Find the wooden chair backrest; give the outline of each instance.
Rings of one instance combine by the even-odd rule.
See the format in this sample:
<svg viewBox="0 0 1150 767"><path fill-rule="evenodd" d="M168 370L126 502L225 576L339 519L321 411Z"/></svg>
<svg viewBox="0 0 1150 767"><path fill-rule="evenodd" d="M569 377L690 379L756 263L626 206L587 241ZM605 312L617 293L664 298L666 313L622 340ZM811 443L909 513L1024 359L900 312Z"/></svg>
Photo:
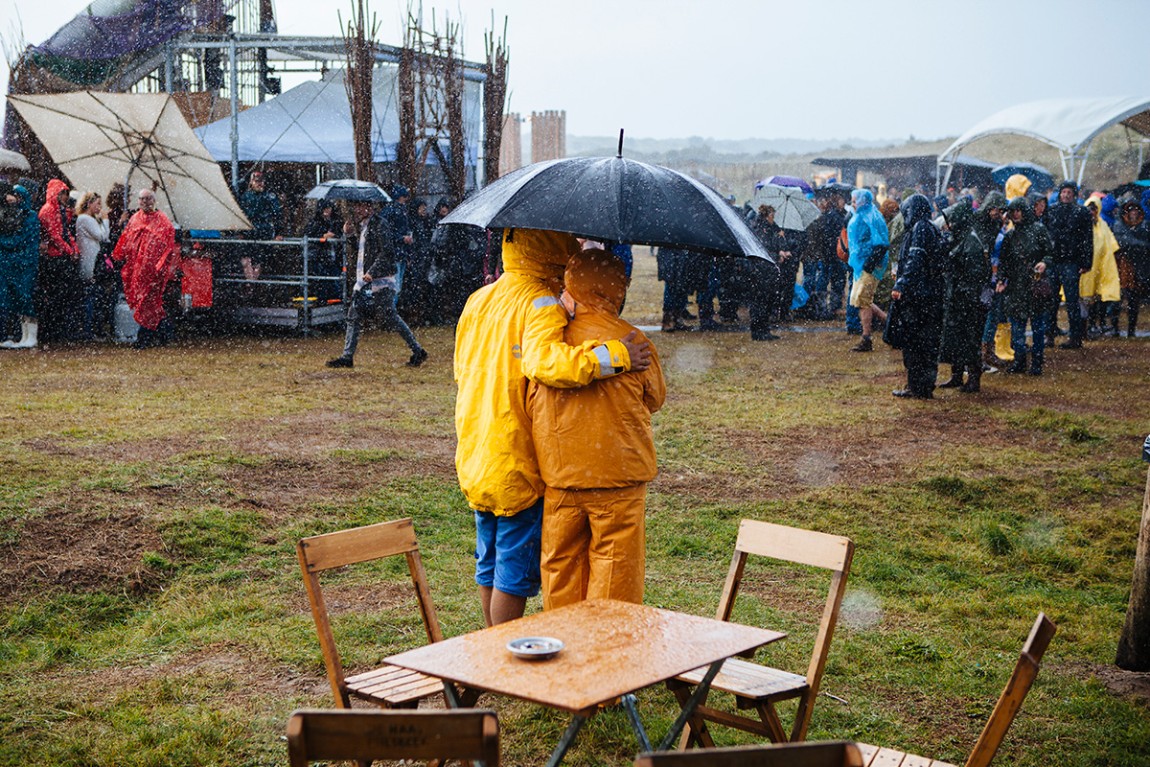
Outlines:
<svg viewBox="0 0 1150 767"><path fill-rule="evenodd" d="M1024 646L1018 661L980 736L966 762L964 767L987 767L994 757L1039 671L1041 660L1057 628L1043 613L1039 613Z"/></svg>
<svg viewBox="0 0 1150 767"><path fill-rule="evenodd" d="M641 754L634 762L635 767L863 767L863 761L860 751L853 743L842 741L826 742L809 742L722 748L692 749Z"/></svg>
<svg viewBox="0 0 1150 767"><path fill-rule="evenodd" d="M846 537L754 520L741 520L734 553L717 612L718 620L730 620L748 556L753 555L831 570L831 580L826 603L822 614L806 676L810 691L797 713L790 740L804 740L810 720L813 702L817 695L845 591L854 549L853 541Z"/></svg>
<svg viewBox="0 0 1150 767"><path fill-rule="evenodd" d="M417 711L366 709L362 710L299 710L291 715L287 728L288 754L291 767L306 767L313 760L357 760L367 763L379 759L448 760L468 760L482 763L488 767L498 767L500 758L498 721L494 711L466 709Z"/></svg>
<svg viewBox="0 0 1150 767"><path fill-rule="evenodd" d="M350 707L344 688L344 675L339 653L336 646L319 577L319 573L336 568L401 555L405 556L429 642L440 642L443 638L429 588L411 518L407 518L305 538L297 543L297 552L330 683L338 707Z"/></svg>

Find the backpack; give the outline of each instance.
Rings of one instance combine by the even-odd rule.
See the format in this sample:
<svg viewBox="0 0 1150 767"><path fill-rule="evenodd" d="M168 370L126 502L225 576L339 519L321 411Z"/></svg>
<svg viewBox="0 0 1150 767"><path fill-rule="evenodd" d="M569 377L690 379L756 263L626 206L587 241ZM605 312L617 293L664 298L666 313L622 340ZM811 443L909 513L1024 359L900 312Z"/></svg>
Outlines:
<svg viewBox="0 0 1150 767"><path fill-rule="evenodd" d="M839 260L845 263L849 261L849 240L846 226L840 232L836 245L836 254Z"/></svg>

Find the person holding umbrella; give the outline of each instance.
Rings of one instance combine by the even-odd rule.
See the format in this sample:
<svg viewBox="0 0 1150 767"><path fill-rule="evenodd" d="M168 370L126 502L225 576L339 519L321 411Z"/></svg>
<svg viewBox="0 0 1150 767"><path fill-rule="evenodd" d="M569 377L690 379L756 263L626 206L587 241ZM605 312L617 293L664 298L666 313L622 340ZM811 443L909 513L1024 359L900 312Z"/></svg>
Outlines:
<svg viewBox="0 0 1150 767"><path fill-rule="evenodd" d="M397 330L412 352L406 366L419 367L429 357L396 309L399 286L399 265L392 235L387 223L379 212L378 204L367 199L353 202L352 209L354 221L348 221L344 228L345 234L359 236L355 270L356 279L348 300L344 349L341 355L328 361L325 366L333 368L352 368L365 316L376 315L384 326Z"/></svg>
<svg viewBox="0 0 1150 767"><path fill-rule="evenodd" d="M633 330L620 340L601 341L589 340L572 347L562 340L568 317L558 298L565 266L582 249L575 236L562 232L512 228L505 231L502 250L504 271L498 280L477 290L468 300L457 324L454 369L458 389L455 414L457 438L456 465L460 486L474 515L476 530L476 576L485 622L490 626L522 616L527 599L540 591L540 550L544 486L532 437L532 424L526 407L528 380L559 388L573 388L633 370L644 370L650 365L651 349Z"/></svg>

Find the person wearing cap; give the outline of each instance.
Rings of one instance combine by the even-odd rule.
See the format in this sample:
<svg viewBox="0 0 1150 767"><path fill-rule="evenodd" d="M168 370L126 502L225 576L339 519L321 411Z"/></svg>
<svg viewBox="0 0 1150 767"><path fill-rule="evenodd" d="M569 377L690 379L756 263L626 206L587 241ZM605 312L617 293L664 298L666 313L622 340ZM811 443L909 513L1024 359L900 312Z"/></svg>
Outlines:
<svg viewBox="0 0 1150 767"><path fill-rule="evenodd" d="M1051 206L1041 220L1049 233L1054 246L1050 259L1051 275L1056 291L1060 288L1064 296L1068 320L1068 340L1060 344L1060 348L1073 349L1081 348L1085 332L1085 322L1079 309L1079 284L1081 276L1090 270L1093 260L1093 222L1090 214L1077 201L1078 186L1072 181L1066 180L1059 186L1058 202ZM1057 303L1051 307L1047 325L1052 329L1056 327Z"/></svg>
<svg viewBox="0 0 1150 767"><path fill-rule="evenodd" d="M1004 322L1002 305L1003 301L1002 294L993 291L1000 262L1000 254L1006 220L1005 214L1008 201L1003 193L995 189L988 192L979 207L973 214L973 230L980 240L988 247L991 273L991 292L989 305L982 335L983 373L997 373L1000 366L1012 360L1005 360L996 353L996 337L999 333L1000 323ZM1009 325L1005 324L1001 331L1008 338L1002 353L1009 353Z"/></svg>
<svg viewBox="0 0 1150 767"><path fill-rule="evenodd" d="M456 467L461 488L476 524L475 577L486 624L493 625L522 616L528 598L538 593L540 586L540 545L544 489L526 404L528 380L566 390L631 371L645 370L650 362L650 346L633 331L611 341L587 340L574 347L563 340L568 317L559 300L565 266L581 247L574 236L559 232L510 228L503 234L503 272L497 280L471 294L456 327L454 375L457 386L455 422L457 436Z"/></svg>
<svg viewBox="0 0 1150 767"><path fill-rule="evenodd" d="M645 566L645 513L646 485L658 474L650 416L664 404L666 389L657 354L652 346L650 367L641 372L598 380L578 389L559 389L533 382L528 386L527 405L541 476L545 484L540 567L545 611L587 599L615 599L637 603L643 602ZM624 264L608 250L587 249L572 256L565 269L565 289L559 298L571 317L564 331L564 342L575 346L600 338L622 337L637 330L618 316L628 285Z"/></svg>
<svg viewBox="0 0 1150 767"><path fill-rule="evenodd" d="M1150 294L1150 223L1138 198L1127 192L1119 201L1119 216L1112 230L1120 247L1116 255L1121 287L1127 310L1127 338L1134 338L1141 304Z"/></svg>

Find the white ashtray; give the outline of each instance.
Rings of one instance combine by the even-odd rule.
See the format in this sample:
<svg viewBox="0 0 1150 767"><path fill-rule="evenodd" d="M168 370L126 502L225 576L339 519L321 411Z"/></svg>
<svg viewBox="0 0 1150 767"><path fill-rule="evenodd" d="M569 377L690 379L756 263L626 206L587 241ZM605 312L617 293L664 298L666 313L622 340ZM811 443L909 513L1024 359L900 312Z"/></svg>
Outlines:
<svg viewBox="0 0 1150 767"><path fill-rule="evenodd" d="M511 641L507 644L507 648L515 657L532 660L545 660L553 657L563 650L565 645L561 640L550 637L522 637Z"/></svg>

